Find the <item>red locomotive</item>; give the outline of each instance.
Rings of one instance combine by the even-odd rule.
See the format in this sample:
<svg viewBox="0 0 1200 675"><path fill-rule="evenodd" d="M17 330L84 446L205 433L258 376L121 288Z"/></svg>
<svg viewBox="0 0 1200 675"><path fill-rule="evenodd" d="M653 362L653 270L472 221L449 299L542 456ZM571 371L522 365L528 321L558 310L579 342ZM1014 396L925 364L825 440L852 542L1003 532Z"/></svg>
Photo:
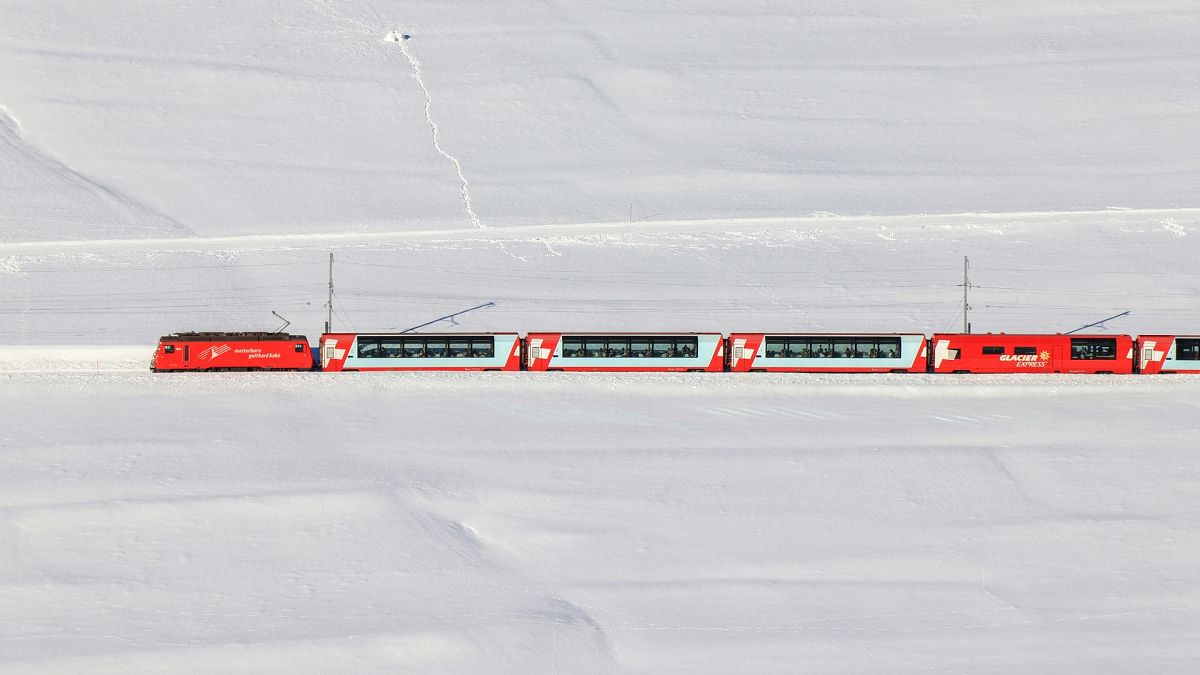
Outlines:
<svg viewBox="0 0 1200 675"><path fill-rule="evenodd" d="M313 370L315 364L311 348L306 337L281 333L243 332L192 332L174 334L161 337L151 364L152 372L200 371Z"/></svg>
<svg viewBox="0 0 1200 675"><path fill-rule="evenodd" d="M936 334L931 338L933 365L931 372L940 373L1104 373L1127 374L1134 372L1134 340L1130 335L988 334Z"/></svg>

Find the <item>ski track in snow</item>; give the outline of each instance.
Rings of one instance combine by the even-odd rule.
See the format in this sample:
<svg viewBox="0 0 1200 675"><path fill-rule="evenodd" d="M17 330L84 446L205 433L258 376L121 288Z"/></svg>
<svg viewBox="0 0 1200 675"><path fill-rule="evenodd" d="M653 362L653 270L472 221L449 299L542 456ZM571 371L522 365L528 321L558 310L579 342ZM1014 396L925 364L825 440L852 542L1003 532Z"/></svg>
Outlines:
<svg viewBox="0 0 1200 675"><path fill-rule="evenodd" d="M469 186L460 162L457 158L451 155L442 147L439 127L432 117L432 97L423 77L420 63L408 48L408 39L402 30L390 32L387 37L388 41L397 43L412 69L412 75L422 91L424 96L424 106L425 118L431 130L433 143L435 150L452 164L460 184L460 191L466 213L472 225L477 229L485 229L473 209Z"/></svg>

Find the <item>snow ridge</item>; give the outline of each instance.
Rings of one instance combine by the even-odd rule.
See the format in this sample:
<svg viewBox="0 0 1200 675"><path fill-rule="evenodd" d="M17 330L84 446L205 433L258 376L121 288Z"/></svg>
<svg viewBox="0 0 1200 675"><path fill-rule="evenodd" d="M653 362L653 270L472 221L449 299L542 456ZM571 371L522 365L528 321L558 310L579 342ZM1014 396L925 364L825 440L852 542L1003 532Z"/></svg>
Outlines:
<svg viewBox="0 0 1200 675"><path fill-rule="evenodd" d="M459 160L445 151L440 144L440 132L438 126L432 117L431 110L432 101L430 92L423 79L420 63L410 51L406 44L408 37L400 31L393 31L388 33L386 39L399 45L401 50L413 69L413 76L419 85L425 97L425 117L431 129L434 148L453 165L460 183L460 190L464 204L465 211L474 227L478 229L486 229L473 210L468 182L464 174Z"/></svg>

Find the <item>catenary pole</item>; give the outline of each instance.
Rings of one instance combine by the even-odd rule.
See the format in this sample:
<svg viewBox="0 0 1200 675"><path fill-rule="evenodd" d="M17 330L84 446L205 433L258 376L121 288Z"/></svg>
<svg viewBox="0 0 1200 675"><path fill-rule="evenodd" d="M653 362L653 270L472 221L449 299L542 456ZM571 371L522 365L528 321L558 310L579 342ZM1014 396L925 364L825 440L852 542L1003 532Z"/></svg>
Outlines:
<svg viewBox="0 0 1200 675"><path fill-rule="evenodd" d="M333 286L333 267L334 255L331 251L329 255L328 286L327 309L327 318L325 324L325 333L331 333L332 306Z"/></svg>
<svg viewBox="0 0 1200 675"><path fill-rule="evenodd" d="M963 287L963 334L970 334L970 327L968 315L969 309L968 298L969 280L968 276L969 264L968 257L964 255L963 274L964 272Z"/></svg>

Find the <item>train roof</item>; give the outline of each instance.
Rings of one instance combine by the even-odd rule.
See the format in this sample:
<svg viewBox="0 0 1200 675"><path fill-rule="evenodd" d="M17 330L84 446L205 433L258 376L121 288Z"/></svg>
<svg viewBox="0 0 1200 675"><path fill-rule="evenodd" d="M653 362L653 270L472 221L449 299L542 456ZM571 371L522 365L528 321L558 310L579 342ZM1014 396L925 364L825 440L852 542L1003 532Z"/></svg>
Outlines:
<svg viewBox="0 0 1200 675"><path fill-rule="evenodd" d="M651 336L707 336L716 335L723 336L724 334L718 331L704 331L700 332L690 331L669 332L657 331L647 332L625 331L588 331L529 331L526 335L559 335L575 337L583 337L594 336L605 337L609 336L618 337Z"/></svg>
<svg viewBox="0 0 1200 675"><path fill-rule="evenodd" d="M1117 333L1012 333L1000 332L998 333L935 333L933 337L954 338L987 339L1033 339L1056 338L1133 338L1131 334Z"/></svg>
<svg viewBox="0 0 1200 675"><path fill-rule="evenodd" d="M307 341L307 336L282 333L258 332L183 332L160 337L160 342L194 342L217 341Z"/></svg>
<svg viewBox="0 0 1200 675"><path fill-rule="evenodd" d="M517 331L501 332L374 332L357 331L353 332L332 332L322 334L324 335L353 335L359 337L425 337L429 336L436 337L473 337L496 336L504 336L519 335Z"/></svg>

